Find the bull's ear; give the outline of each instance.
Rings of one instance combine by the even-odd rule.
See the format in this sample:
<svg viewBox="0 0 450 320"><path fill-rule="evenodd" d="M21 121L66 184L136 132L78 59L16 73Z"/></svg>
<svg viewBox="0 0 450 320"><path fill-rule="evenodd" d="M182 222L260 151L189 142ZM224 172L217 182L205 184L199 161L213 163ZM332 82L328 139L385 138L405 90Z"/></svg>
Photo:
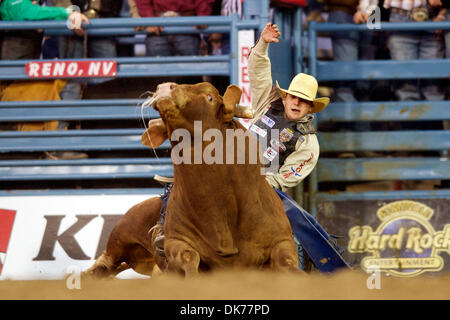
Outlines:
<svg viewBox="0 0 450 320"><path fill-rule="evenodd" d="M240 88L238 86L234 85L229 85L231 86L228 86L226 91L223 96L224 110L223 108L224 118L224 122L228 122L231 121L235 114L236 109L236 105L240 102L242 92Z"/></svg>
<svg viewBox="0 0 450 320"><path fill-rule="evenodd" d="M168 137L167 129L162 119L158 118L159 119L153 119L149 121L148 128L143 134L141 138L142 144L149 147L154 148L159 147Z"/></svg>

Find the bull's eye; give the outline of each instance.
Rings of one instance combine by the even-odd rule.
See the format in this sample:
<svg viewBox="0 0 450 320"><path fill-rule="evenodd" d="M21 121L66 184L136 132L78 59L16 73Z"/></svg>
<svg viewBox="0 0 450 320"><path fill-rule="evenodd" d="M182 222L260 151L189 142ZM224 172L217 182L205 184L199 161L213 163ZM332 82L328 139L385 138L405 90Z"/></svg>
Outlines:
<svg viewBox="0 0 450 320"><path fill-rule="evenodd" d="M212 102L213 101L213 97L209 94L207 94L207 98L209 102Z"/></svg>

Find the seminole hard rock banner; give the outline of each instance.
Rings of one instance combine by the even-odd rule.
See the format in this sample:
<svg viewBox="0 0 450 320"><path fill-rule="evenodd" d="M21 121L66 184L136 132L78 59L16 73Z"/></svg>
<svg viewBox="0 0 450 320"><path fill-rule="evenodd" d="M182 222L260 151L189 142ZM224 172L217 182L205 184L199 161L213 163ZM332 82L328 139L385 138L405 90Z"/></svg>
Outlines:
<svg viewBox="0 0 450 320"><path fill-rule="evenodd" d="M318 220L327 231L338 236L343 236L339 244L345 246L346 251L343 255L352 266L359 267L368 272L377 270L386 274L401 277L411 277L426 273L438 273L450 270L450 213L448 209L450 205L450 199L419 199L421 200L359 201L323 201L318 204Z"/></svg>

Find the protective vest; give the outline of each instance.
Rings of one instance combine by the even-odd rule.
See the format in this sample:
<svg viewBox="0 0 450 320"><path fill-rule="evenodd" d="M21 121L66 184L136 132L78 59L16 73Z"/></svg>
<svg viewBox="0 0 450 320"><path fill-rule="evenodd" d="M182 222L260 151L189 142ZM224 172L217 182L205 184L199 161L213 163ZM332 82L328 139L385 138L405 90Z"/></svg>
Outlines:
<svg viewBox="0 0 450 320"><path fill-rule="evenodd" d="M280 166L282 166L286 158L295 151L295 147L298 140L305 141L304 135L317 133L311 121L305 122L298 122L294 120L289 120L284 117L284 106L281 98L272 102L269 109L264 116L253 124L249 129L255 133L262 147L265 166L270 169L269 172L277 172Z"/></svg>

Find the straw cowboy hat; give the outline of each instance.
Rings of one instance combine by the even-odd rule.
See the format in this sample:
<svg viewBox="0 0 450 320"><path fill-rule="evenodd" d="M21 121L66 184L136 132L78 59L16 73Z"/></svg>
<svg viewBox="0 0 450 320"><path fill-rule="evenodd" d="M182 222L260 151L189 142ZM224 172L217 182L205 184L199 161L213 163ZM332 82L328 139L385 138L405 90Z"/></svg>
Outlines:
<svg viewBox="0 0 450 320"><path fill-rule="evenodd" d="M286 97L286 94L290 94L309 101L313 101L313 107L311 113L316 113L321 111L326 108L326 107L331 100L327 97L316 98L318 88L318 84L316 79L312 76L304 73L298 73L292 80L289 86L288 90L281 89L277 81L276 80L276 85L283 99Z"/></svg>

